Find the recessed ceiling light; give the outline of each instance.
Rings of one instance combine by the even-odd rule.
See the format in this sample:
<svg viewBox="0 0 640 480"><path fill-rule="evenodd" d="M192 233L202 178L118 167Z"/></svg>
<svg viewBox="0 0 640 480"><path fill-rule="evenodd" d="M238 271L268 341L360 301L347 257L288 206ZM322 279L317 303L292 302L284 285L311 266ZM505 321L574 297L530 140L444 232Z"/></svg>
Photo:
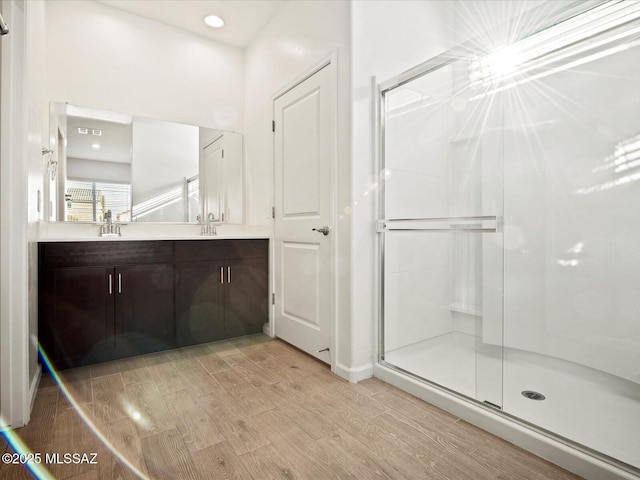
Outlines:
<svg viewBox="0 0 640 480"><path fill-rule="evenodd" d="M220 17L215 15L209 15L205 17L204 18L204 23L209 26L213 28L222 28L225 24L224 20Z"/></svg>
<svg viewBox="0 0 640 480"><path fill-rule="evenodd" d="M100 145L96 143L95 143L90 146L94 149L99 149L100 147Z"/></svg>
<svg viewBox="0 0 640 480"><path fill-rule="evenodd" d="M81 134L88 134L88 129L85 127L78 127L78 133Z"/></svg>

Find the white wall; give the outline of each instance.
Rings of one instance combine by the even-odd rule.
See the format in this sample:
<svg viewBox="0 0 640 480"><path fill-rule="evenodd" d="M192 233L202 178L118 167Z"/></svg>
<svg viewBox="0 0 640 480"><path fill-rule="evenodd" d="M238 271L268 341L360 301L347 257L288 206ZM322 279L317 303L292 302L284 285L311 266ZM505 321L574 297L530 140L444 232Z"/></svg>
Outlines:
<svg viewBox="0 0 640 480"><path fill-rule="evenodd" d="M131 165L118 162L110 162L90 160L78 158L73 158L69 157L67 160L67 177L71 179L123 183L131 183Z"/></svg>
<svg viewBox="0 0 640 480"><path fill-rule="evenodd" d="M376 302L378 287L375 274L378 260L375 250L377 241L373 220L376 216L376 204L378 177L374 163L373 108L373 94L372 79L374 75L379 83L421 63L453 46L450 40L453 14L451 2L377 1L373 2L357 0L352 3L352 90L353 94L352 147L352 255L351 259L352 283L353 360L353 365L363 365L372 362L376 349L374 343L378 323ZM394 341L406 340L406 335L398 331ZM422 332L419 326L405 329L411 333Z"/></svg>
<svg viewBox="0 0 640 480"><path fill-rule="evenodd" d="M339 329L337 333L340 342L337 361L347 368L353 367L350 357L352 335L349 317L350 288L349 281L349 254L350 218L348 213L350 206L350 150L350 50L349 46L350 14L348 1L294 1L288 3L251 43L246 52L245 75L245 99L246 209L246 221L250 224L271 224L271 208L273 204L273 135L271 131L273 112L272 96L337 50L338 82L338 193L337 209L339 216L335 230L338 240L338 255L340 268L338 289Z"/></svg>
<svg viewBox="0 0 640 480"><path fill-rule="evenodd" d="M57 0L46 3L46 43L47 95L50 100L176 122L228 130L240 130L243 124L243 51L175 28L136 16L96 2L83 0Z"/></svg>

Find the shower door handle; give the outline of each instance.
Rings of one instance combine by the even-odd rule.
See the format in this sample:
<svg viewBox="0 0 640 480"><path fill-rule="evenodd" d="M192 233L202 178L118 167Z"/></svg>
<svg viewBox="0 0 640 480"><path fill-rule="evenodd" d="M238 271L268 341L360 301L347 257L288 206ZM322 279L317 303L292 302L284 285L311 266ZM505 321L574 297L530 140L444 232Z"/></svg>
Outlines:
<svg viewBox="0 0 640 480"><path fill-rule="evenodd" d="M325 236L329 235L330 231L330 227L328 226L322 226L324 227L317 228L313 228L312 231L318 231L316 232L321 233Z"/></svg>

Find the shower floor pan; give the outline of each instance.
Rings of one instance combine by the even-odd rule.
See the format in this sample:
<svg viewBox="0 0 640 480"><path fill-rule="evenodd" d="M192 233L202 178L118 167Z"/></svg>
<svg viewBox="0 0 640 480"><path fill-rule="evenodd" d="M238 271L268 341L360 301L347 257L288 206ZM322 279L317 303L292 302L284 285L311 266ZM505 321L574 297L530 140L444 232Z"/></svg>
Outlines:
<svg viewBox="0 0 640 480"><path fill-rule="evenodd" d="M640 469L640 385L590 368L562 360L509 348L504 348L502 395L502 409L507 413ZM480 355L475 349L476 340L475 336L453 332L442 336L389 352L385 356L385 361L401 369L472 398L484 401L476 396L476 364L482 365ZM546 398L542 401L531 400L523 395L524 391L540 392Z"/></svg>

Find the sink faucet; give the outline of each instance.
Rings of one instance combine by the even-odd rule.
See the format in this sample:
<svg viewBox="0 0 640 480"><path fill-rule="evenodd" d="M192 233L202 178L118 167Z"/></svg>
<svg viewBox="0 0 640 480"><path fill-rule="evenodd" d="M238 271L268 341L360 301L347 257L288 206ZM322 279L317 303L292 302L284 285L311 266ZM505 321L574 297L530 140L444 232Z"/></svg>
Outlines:
<svg viewBox="0 0 640 480"><path fill-rule="evenodd" d="M121 236L121 228L119 223L113 223L112 218L112 214L111 210L107 210L105 214L105 223L102 224L100 228L100 236Z"/></svg>
<svg viewBox="0 0 640 480"><path fill-rule="evenodd" d="M216 228L216 226L211 224L211 222L215 221L213 213L209 213L207 217L207 223L202 225L201 230L201 235L206 236L213 236L217 235Z"/></svg>

